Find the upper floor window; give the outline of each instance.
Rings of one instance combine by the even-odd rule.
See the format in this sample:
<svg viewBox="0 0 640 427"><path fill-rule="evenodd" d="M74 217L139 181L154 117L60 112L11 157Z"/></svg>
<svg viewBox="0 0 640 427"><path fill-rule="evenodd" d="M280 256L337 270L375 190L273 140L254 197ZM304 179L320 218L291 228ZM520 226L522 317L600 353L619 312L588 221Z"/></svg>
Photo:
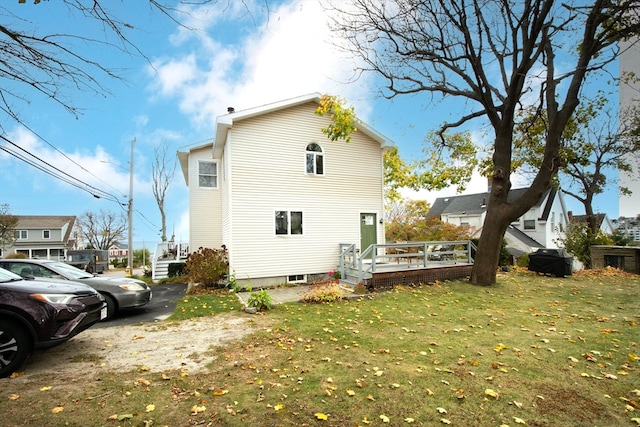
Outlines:
<svg viewBox="0 0 640 427"><path fill-rule="evenodd" d="M43 230L42 234L42 238L45 239L49 239L51 238L50 234L50 230Z"/></svg>
<svg viewBox="0 0 640 427"><path fill-rule="evenodd" d="M306 146L306 174L324 175L324 171L323 152L321 147L317 143L312 143Z"/></svg>
<svg viewBox="0 0 640 427"><path fill-rule="evenodd" d="M198 166L198 186L206 188L218 188L218 171L217 162L207 161L199 161Z"/></svg>
<svg viewBox="0 0 640 427"><path fill-rule="evenodd" d="M524 230L534 230L536 229L535 224L536 221L532 219L525 219L524 222Z"/></svg>
<svg viewBox="0 0 640 427"><path fill-rule="evenodd" d="M15 238L18 240L24 240L28 238L28 234L27 230L15 230Z"/></svg>
<svg viewBox="0 0 640 427"><path fill-rule="evenodd" d="M302 229L302 211L275 211L275 235L299 235L303 234Z"/></svg>

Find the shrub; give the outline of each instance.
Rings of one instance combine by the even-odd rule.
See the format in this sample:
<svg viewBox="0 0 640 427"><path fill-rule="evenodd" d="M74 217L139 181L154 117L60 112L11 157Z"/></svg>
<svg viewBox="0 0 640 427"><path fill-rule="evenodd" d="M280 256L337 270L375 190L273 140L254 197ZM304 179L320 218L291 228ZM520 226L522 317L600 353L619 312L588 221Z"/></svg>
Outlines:
<svg viewBox="0 0 640 427"><path fill-rule="evenodd" d="M14 252L15 253L11 253L6 256L5 259L26 259L28 258L26 254L22 253Z"/></svg>
<svg viewBox="0 0 640 427"><path fill-rule="evenodd" d="M220 282L228 273L229 266L228 253L224 245L219 249L203 248L199 248L197 252L189 254L185 268L185 272L191 282L195 283L199 283L205 287L221 287Z"/></svg>
<svg viewBox="0 0 640 427"><path fill-rule="evenodd" d="M173 263L168 264L168 277L172 277L184 275L184 271L186 268L186 263L184 262L177 262Z"/></svg>
<svg viewBox="0 0 640 427"><path fill-rule="evenodd" d="M247 301L247 306L255 308L259 311L262 311L270 309L273 307L273 303L271 297L265 289L255 293L253 293L250 295Z"/></svg>
<svg viewBox="0 0 640 427"><path fill-rule="evenodd" d="M574 223L569 226L566 232L566 237L558 240L564 245L564 248L578 259L585 266L586 270L591 268L591 256L590 249L591 245L609 245L613 243L611 239L607 235L600 231L594 234L589 229L586 223Z"/></svg>
<svg viewBox="0 0 640 427"><path fill-rule="evenodd" d="M338 301L344 297L344 291L339 285L335 283L325 284L312 287L309 291L302 295L301 300L306 303L321 303Z"/></svg>

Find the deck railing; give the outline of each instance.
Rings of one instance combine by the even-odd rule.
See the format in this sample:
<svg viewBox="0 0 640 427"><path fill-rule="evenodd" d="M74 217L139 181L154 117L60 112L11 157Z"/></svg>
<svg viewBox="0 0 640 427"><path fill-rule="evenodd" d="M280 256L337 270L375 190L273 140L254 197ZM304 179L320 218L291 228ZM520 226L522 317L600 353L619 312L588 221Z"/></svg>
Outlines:
<svg viewBox="0 0 640 427"><path fill-rule="evenodd" d="M398 242L386 244L377 244L371 245L360 254L355 244L340 243L340 255L338 269L342 278L347 278L350 274L354 279L357 274L357 282L362 282L365 278L369 278L374 273L381 271L387 271L401 267L408 268L425 268L459 264L472 264L474 254L477 249L473 242L469 240L460 241L433 241L411 242Z"/></svg>

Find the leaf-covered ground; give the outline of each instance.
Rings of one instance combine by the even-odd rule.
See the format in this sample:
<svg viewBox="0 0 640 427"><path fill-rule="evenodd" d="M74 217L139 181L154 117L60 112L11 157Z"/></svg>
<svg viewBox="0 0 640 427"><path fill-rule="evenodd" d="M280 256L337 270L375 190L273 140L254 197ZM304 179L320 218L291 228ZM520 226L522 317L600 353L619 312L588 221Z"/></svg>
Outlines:
<svg viewBox="0 0 640 427"><path fill-rule="evenodd" d="M294 303L280 306L260 318L264 325L258 332L236 342L209 350L215 359L206 372L191 372L187 369L154 370L140 365L116 372L104 372L73 385L42 376L1 380L0 405L6 425L120 425L327 426L390 425L529 426L640 425L639 329L640 317L640 277L604 271L560 279L537 276L527 272L502 275L496 287L477 287L461 282L398 289L359 300L319 305ZM75 380L85 378L85 372L78 372ZM188 333L175 340L189 339Z"/></svg>

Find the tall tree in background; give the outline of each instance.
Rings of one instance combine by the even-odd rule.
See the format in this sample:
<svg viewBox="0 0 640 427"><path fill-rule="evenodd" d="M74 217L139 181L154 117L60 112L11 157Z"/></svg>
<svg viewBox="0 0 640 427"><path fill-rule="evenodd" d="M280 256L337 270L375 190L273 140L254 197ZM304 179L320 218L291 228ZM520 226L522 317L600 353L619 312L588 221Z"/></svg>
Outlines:
<svg viewBox="0 0 640 427"><path fill-rule="evenodd" d="M15 228L18 222L18 217L10 213L10 208L8 204L2 204L0 207L0 248L5 248L9 247L13 245L16 239L15 234Z"/></svg>
<svg viewBox="0 0 640 427"><path fill-rule="evenodd" d="M621 113L619 118L607 106L607 97L601 94L595 98L586 100L577 108L567 124L562 135L560 152L563 162L559 169L558 180L563 191L583 205L587 219L587 231L591 234L596 234L599 228L593 206L595 196L602 194L605 188L612 180L611 171L630 171L632 166L629 161L632 155L640 150L640 138L637 134L638 111L635 107ZM514 163L519 163L522 173L534 173L541 167L544 145L549 130L546 116L530 109L523 111L515 127L514 146ZM629 192L627 188L620 188L620 192Z"/></svg>
<svg viewBox="0 0 640 427"><path fill-rule="evenodd" d="M347 51L363 61L362 72L374 72L382 81L382 95L388 97L423 93L428 97L439 95L464 99L469 107L454 123L444 123L439 131L441 135L481 117L487 120L492 130L492 187L486 216L471 277L473 284L490 285L495 283L501 245L508 225L529 210L551 186L553 179L564 160L561 156L562 133L579 102L581 89L590 74L601 69L618 56L617 42L640 32L640 0L612 1L602 0L561 2L552 0L437 0L421 2L399 0L382 2L355 0L347 6L337 1L333 6L335 33ZM507 202L511 184L514 123L517 112L531 103L539 114L545 114L549 123L541 165L527 191L519 199ZM447 139L442 137L440 144L448 144Z"/></svg>
<svg viewBox="0 0 640 427"><path fill-rule="evenodd" d="M173 180L176 166L175 159L171 160L167 158L168 147L165 145L161 145L154 148L154 157L152 165L152 190L161 215L161 242L167 242L166 227L165 199L167 190Z"/></svg>
<svg viewBox="0 0 640 427"><path fill-rule="evenodd" d="M81 235L86 244L86 248L107 250L125 236L127 224L124 213L118 214L101 210L99 213L90 212L86 212L78 218L77 224Z"/></svg>

